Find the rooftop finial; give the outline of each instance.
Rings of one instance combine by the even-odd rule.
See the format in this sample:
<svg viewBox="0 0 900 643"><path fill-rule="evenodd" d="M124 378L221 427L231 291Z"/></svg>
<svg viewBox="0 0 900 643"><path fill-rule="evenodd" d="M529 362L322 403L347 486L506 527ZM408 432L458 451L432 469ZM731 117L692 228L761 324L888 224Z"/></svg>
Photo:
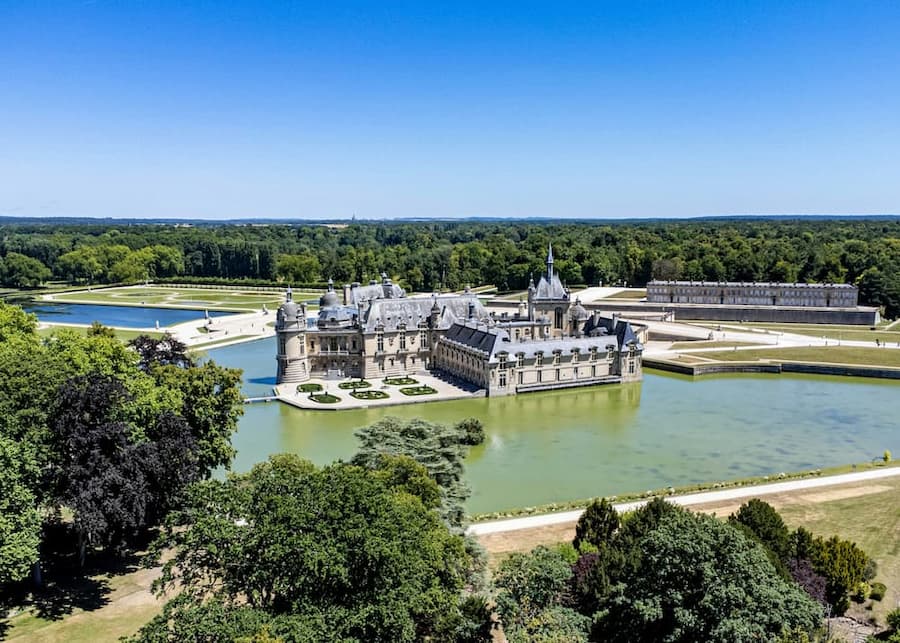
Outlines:
<svg viewBox="0 0 900 643"><path fill-rule="evenodd" d="M292 302L292 289L290 285L287 287L286 296L286 301L290 302L291 300Z"/></svg>
<svg viewBox="0 0 900 643"><path fill-rule="evenodd" d="M552 250L552 243L548 243L548 253L546 262L547 264L547 276L548 282L552 282L553 272L553 266L554 262Z"/></svg>

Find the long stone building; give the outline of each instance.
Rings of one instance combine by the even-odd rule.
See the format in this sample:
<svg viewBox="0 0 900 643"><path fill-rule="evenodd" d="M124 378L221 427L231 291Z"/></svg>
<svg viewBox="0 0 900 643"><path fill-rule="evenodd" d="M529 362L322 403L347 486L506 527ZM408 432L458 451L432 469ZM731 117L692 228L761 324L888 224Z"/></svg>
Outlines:
<svg viewBox="0 0 900 643"><path fill-rule="evenodd" d="M731 305L842 308L855 308L858 304L858 288L849 284L743 282L669 281L651 281L647 286L647 301L651 303L669 303Z"/></svg>
<svg viewBox="0 0 900 643"><path fill-rule="evenodd" d="M380 283L346 285L339 296L331 282L321 298L314 324L308 322L306 305L292 301L290 289L276 316L277 383L305 382L311 378L378 378L409 375L426 370L445 373L486 390L488 395L504 395L530 391L639 380L642 374L641 359L643 326L636 330L628 321L589 313L576 298L574 302L553 268L552 247L548 251L546 274L529 286L527 308L523 305L516 314L492 315L473 293L410 297L384 274Z"/></svg>

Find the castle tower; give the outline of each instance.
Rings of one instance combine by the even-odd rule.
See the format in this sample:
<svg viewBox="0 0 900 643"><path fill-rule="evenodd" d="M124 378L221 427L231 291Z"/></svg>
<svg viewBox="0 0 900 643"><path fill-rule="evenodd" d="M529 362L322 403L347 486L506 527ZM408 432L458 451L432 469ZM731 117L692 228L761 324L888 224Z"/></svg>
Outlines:
<svg viewBox="0 0 900 643"><path fill-rule="evenodd" d="M306 338L307 326L305 304L298 305L293 300L290 286L286 293L286 300L277 311L275 328L277 341L277 384L287 383L302 382L309 379L309 358L306 346Z"/></svg>

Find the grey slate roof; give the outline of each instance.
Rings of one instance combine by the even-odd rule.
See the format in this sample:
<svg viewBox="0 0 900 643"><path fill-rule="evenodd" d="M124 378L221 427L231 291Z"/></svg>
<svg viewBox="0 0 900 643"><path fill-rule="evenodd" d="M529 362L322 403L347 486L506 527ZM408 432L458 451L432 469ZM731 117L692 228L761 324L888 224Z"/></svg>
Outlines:
<svg viewBox="0 0 900 643"><path fill-rule="evenodd" d="M385 299L402 298L406 296L405 292L399 285L391 283L383 283L381 284L372 284L364 286L358 286L350 289L348 305L353 305L363 302L379 299Z"/></svg>
<svg viewBox="0 0 900 643"><path fill-rule="evenodd" d="M374 332L380 323L388 331L396 330L402 322L409 328L416 328L419 323L428 321L433 306L436 302L441 311L441 321L438 328L446 328L455 321L469 319L469 305L473 305L473 318L479 321L487 321L490 315L475 295L454 295L429 298L376 299L372 301L366 315L365 332Z"/></svg>
<svg viewBox="0 0 900 643"><path fill-rule="evenodd" d="M454 323L444 336L447 340L459 343L487 354L493 354L499 344L504 345L509 345L509 337L505 330L494 327L471 323Z"/></svg>
<svg viewBox="0 0 900 643"><path fill-rule="evenodd" d="M562 338L521 342L512 342L505 330L478 324L458 322L451 327L443 337L447 340L459 343L487 354L491 363L497 362L499 353L504 352L512 358L522 353L526 359L533 359L538 352L547 357L558 351L565 355L571 354L575 348L583 355L589 354L592 348L601 353L605 353L610 345L616 350L625 350L630 343L634 343L639 351L643 349L629 323L624 321L605 318L607 322L616 324L616 333L592 337L570 338Z"/></svg>
<svg viewBox="0 0 900 643"><path fill-rule="evenodd" d="M536 288L534 298L537 299L563 300L568 299L568 294L556 273L552 273L549 282L546 276L542 276Z"/></svg>
<svg viewBox="0 0 900 643"><path fill-rule="evenodd" d="M676 286L724 287L760 287L810 289L826 287L844 289L858 289L855 285L843 283L789 283L767 282L731 282L699 281L675 281L653 280L648 283L648 286L657 286L661 285Z"/></svg>

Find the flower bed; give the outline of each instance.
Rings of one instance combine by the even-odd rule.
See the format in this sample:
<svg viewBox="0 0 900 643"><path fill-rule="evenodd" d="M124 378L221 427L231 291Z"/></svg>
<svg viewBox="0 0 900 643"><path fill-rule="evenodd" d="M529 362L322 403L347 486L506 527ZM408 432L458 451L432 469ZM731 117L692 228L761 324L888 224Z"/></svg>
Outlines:
<svg viewBox="0 0 900 643"><path fill-rule="evenodd" d="M322 385L317 383L305 383L297 386L297 393L312 393L322 391L323 389Z"/></svg>
<svg viewBox="0 0 900 643"><path fill-rule="evenodd" d="M308 397L313 401L323 404L333 404L339 402L340 398L336 396L326 393L321 393L317 394L312 394Z"/></svg>
<svg viewBox="0 0 900 643"><path fill-rule="evenodd" d="M370 400L385 399L389 397L387 393L377 390L368 390L360 391L356 390L349 394L356 399L365 400Z"/></svg>
<svg viewBox="0 0 900 643"><path fill-rule="evenodd" d="M401 388L400 392L408 396L415 396L428 395L437 393L437 391L431 387L424 385L419 386L403 388Z"/></svg>
<svg viewBox="0 0 900 643"><path fill-rule="evenodd" d="M339 383L338 386L341 389L352 389L367 388L371 387L371 383L365 380L354 380L356 381L351 381Z"/></svg>
<svg viewBox="0 0 900 643"><path fill-rule="evenodd" d="M420 383L416 380L409 377L397 377L393 378L385 378L383 383L390 385L415 385Z"/></svg>

